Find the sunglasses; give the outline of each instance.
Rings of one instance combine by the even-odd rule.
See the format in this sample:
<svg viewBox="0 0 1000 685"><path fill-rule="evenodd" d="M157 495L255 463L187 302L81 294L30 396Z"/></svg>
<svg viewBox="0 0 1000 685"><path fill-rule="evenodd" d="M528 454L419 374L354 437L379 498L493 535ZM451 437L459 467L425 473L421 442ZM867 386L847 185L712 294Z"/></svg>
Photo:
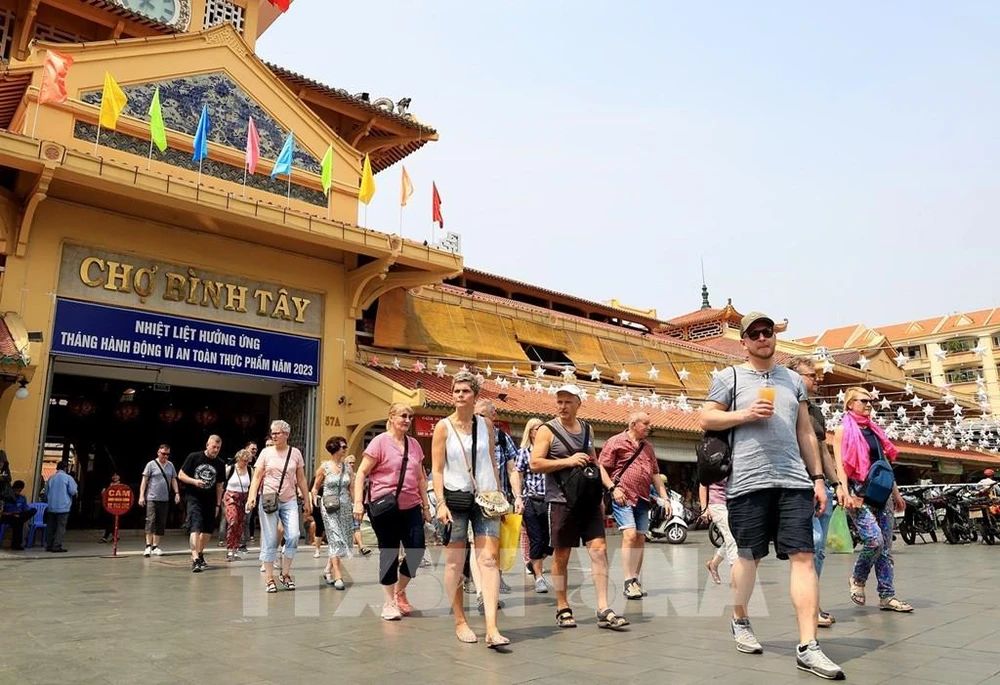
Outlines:
<svg viewBox="0 0 1000 685"><path fill-rule="evenodd" d="M873 404L873 400L869 398L856 398L854 401L860 402L864 404L869 406Z"/></svg>
<svg viewBox="0 0 1000 685"><path fill-rule="evenodd" d="M765 339L771 339L774 335L774 329L770 327L763 328L760 328L747 331L745 335L748 339L755 340L762 336Z"/></svg>

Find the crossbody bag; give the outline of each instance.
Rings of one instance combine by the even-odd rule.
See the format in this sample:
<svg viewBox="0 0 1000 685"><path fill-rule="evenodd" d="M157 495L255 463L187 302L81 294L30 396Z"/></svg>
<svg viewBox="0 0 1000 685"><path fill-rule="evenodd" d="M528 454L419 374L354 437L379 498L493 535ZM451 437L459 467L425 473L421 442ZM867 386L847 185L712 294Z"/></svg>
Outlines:
<svg viewBox="0 0 1000 685"><path fill-rule="evenodd" d="M373 501L370 500L370 490L368 509L369 518L379 517L391 512L399 510L398 498L403 486L408 461L409 449L409 436L404 436L404 451L398 481L394 492L389 493Z"/></svg>
<svg viewBox="0 0 1000 685"><path fill-rule="evenodd" d="M473 459L471 460L461 440L458 441L462 450L473 485L474 493L453 493L456 494L473 495L475 504L480 507L484 516L488 518L499 518L510 512L510 505L506 498L500 490L481 491L478 486L475 475L475 465L478 461L478 454L476 450L478 427L478 418L473 417L473 426L472 441ZM454 431L458 433L453 424L448 420L449 424ZM448 491L446 491L446 505L448 502ZM471 504L466 510L471 509Z"/></svg>
<svg viewBox="0 0 1000 685"><path fill-rule="evenodd" d="M619 485L627 470L636 460L641 453L645 445L645 441L640 441L639 445L624 466L613 480L613 485L607 492L605 496L605 501L606 511L610 511L613 502L612 493L615 488Z"/></svg>
<svg viewBox="0 0 1000 685"><path fill-rule="evenodd" d="M158 461L154 460L154 462L158 467L165 482L166 489L167 495L167 499L168 507L171 500L171 488L170 481L166 475L165 471Z"/></svg>
<svg viewBox="0 0 1000 685"><path fill-rule="evenodd" d="M324 495L322 499L322 504L326 512L330 514L337 513L340 509L341 501L341 494L343 486L343 481L346 474L347 465L342 462L341 469L340 478L337 485L336 494L332 495Z"/></svg>
<svg viewBox="0 0 1000 685"><path fill-rule="evenodd" d="M276 512L279 507L279 494L282 488L290 459L292 447L289 445L284 466L277 490L272 493L266 493L262 495L261 502L261 507L264 513L269 514Z"/></svg>
<svg viewBox="0 0 1000 685"><path fill-rule="evenodd" d="M603 486L598 465L592 461L581 467L574 467L557 471L552 474L564 496L568 507L574 513L595 511L603 502ZM557 426L559 420L552 420L547 425L555 438L562 444L569 456L586 449L590 441L590 426L586 422L580 421L584 428L584 434L582 450L573 447Z"/></svg>
<svg viewBox="0 0 1000 685"><path fill-rule="evenodd" d="M732 456L735 427L720 431L705 431L703 438L696 447L698 479L701 485L707 486L729 477L732 467ZM734 365L733 370L733 399L727 411L731 410L736 407L737 389L737 371Z"/></svg>

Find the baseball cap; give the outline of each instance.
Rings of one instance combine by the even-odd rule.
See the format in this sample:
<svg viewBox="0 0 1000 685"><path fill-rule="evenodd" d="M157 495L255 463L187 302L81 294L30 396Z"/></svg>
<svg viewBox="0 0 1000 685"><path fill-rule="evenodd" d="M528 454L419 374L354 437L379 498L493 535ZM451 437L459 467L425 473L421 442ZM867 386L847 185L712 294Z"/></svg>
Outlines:
<svg viewBox="0 0 1000 685"><path fill-rule="evenodd" d="M583 392L577 385L573 384L564 384L557 389L557 394L562 393L567 393L572 395L583 401Z"/></svg>
<svg viewBox="0 0 1000 685"><path fill-rule="evenodd" d="M773 327L774 323L773 319L765 314L760 312L752 312L741 318L740 333L741 338L745 335L748 329L756 322L761 321L765 321Z"/></svg>

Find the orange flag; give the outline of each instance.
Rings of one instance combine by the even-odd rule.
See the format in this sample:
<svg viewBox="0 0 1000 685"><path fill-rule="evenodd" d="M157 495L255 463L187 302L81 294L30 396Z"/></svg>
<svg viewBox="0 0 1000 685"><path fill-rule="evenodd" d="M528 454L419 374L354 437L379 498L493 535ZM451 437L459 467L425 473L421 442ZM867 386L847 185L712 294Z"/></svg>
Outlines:
<svg viewBox="0 0 1000 685"><path fill-rule="evenodd" d="M444 226L443 217L441 210L441 199L436 184L432 182L432 221L437 222L442 230Z"/></svg>
<svg viewBox="0 0 1000 685"><path fill-rule="evenodd" d="M413 193L413 187L409 176L404 166L402 167L401 188L401 192L400 203L401 207L405 207L409 199Z"/></svg>
<svg viewBox="0 0 1000 685"><path fill-rule="evenodd" d="M74 58L50 49L46 53L38 99L40 105L50 102L61 103L66 101L68 95L65 80L69 68L74 62Z"/></svg>

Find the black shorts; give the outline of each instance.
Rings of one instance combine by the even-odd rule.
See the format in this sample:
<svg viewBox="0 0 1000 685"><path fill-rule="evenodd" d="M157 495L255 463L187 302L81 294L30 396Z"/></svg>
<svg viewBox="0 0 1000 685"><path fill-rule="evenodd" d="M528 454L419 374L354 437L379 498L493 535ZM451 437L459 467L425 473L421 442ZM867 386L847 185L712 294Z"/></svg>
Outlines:
<svg viewBox="0 0 1000 685"><path fill-rule="evenodd" d="M791 554L814 551L813 529L814 495L813 490L771 488L756 491L728 499L727 504L729 526L737 546L739 557L757 560L769 555L769 543L773 541L777 558L784 560Z"/></svg>
<svg viewBox="0 0 1000 685"><path fill-rule="evenodd" d="M566 504L550 502L548 508L550 543L553 548L574 548L598 538L605 538L603 507L597 507L593 512L582 515L573 513Z"/></svg>
<svg viewBox="0 0 1000 685"><path fill-rule="evenodd" d="M189 533L195 533L210 534L215 530L217 522L218 510L215 504L214 500L203 500L193 497L187 497L187 527Z"/></svg>
<svg viewBox="0 0 1000 685"><path fill-rule="evenodd" d="M166 521L168 513L169 502L165 501L156 501L146 500L145 533L160 536L165 534Z"/></svg>
<svg viewBox="0 0 1000 685"><path fill-rule="evenodd" d="M542 499L527 498L524 502L524 509L523 522L529 543L529 558L533 560L540 560L552 554L553 550L550 544L550 536L547 505Z"/></svg>

